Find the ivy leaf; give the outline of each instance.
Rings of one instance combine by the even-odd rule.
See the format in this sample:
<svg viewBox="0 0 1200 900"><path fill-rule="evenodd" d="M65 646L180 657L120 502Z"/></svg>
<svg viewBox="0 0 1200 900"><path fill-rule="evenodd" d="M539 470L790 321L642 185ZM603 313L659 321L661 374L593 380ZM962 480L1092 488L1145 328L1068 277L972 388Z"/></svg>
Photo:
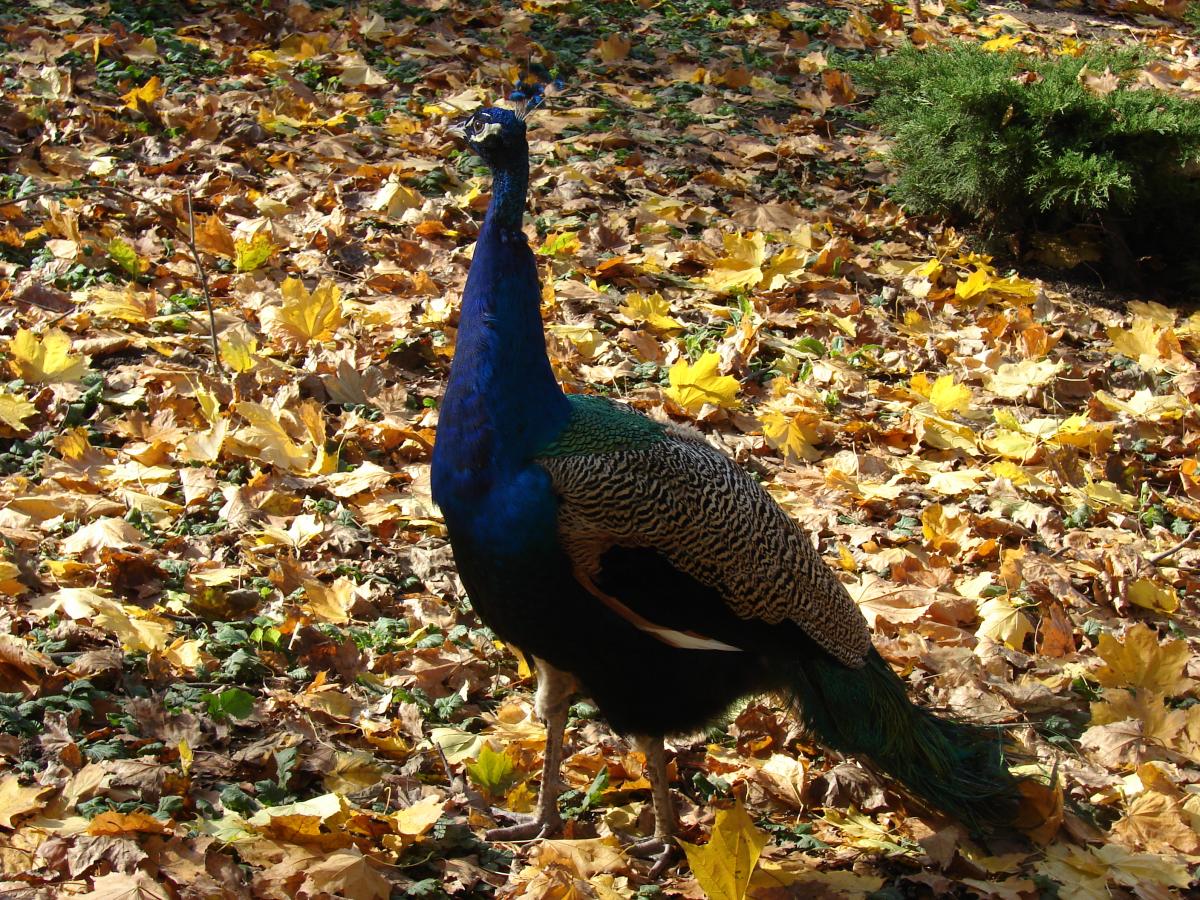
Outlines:
<svg viewBox="0 0 1200 900"><path fill-rule="evenodd" d="M241 719L247 718L253 712L254 702L253 696L247 692L238 688L229 688L217 694L206 693L203 697L207 704L209 714L215 718L222 719L228 718Z"/></svg>

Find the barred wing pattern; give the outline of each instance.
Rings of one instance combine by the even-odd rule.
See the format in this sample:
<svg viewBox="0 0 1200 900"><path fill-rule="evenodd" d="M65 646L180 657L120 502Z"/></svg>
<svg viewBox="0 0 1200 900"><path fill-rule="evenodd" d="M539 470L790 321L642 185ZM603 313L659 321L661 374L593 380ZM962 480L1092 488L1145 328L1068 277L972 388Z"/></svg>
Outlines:
<svg viewBox="0 0 1200 900"><path fill-rule="evenodd" d="M789 619L797 624L820 646L847 667L861 668L871 646L870 633L861 612L807 537L764 490L726 456L682 429L670 428L661 440L642 447L539 457L538 463L546 469L560 499L559 534L580 578L590 585L599 572L603 553L612 546L651 548L665 556L673 566L719 593L737 617L775 624Z"/></svg>

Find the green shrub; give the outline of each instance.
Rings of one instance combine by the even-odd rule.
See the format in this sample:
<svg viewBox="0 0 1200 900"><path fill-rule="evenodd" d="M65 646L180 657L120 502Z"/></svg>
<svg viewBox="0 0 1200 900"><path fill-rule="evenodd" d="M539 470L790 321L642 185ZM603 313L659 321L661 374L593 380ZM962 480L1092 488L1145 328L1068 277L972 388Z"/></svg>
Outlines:
<svg viewBox="0 0 1200 900"><path fill-rule="evenodd" d="M891 155L899 173L894 195L914 212L966 216L994 229L1061 231L1079 225L1100 224L1111 239L1125 242L1134 255L1194 256L1200 188L1200 103L1130 85L1139 60L1136 54L1097 49L1080 57L1038 58L1016 53L989 53L974 45L956 44L944 49L922 51L910 46L890 55L855 66L855 79L877 93L871 114L893 140ZM1088 88L1081 77L1102 76L1108 69L1120 79L1117 87L1106 94Z"/></svg>

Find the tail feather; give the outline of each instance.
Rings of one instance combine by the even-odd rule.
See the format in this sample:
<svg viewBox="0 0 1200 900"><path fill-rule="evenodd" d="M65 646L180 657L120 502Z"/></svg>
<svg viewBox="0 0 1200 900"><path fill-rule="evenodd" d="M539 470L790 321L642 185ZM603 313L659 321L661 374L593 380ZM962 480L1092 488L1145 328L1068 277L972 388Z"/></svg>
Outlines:
<svg viewBox="0 0 1200 900"><path fill-rule="evenodd" d="M909 793L981 832L1012 826L1020 805L1019 780L1006 766L1004 741L999 729L940 717L910 701L905 684L872 647L865 666L854 671L823 655L804 660L792 680L803 721L820 741L841 752L862 756L901 783Z"/></svg>

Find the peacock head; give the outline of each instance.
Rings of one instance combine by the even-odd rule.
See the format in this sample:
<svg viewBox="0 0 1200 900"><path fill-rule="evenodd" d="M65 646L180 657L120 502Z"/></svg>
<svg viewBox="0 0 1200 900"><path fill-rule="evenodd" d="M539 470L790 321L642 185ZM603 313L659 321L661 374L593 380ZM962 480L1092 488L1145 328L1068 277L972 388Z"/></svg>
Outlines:
<svg viewBox="0 0 1200 900"><path fill-rule="evenodd" d="M528 152L525 123L522 117L510 110L497 107L488 107L477 110L468 117L454 124L448 129L451 134L464 142L493 170L510 168L527 164Z"/></svg>

